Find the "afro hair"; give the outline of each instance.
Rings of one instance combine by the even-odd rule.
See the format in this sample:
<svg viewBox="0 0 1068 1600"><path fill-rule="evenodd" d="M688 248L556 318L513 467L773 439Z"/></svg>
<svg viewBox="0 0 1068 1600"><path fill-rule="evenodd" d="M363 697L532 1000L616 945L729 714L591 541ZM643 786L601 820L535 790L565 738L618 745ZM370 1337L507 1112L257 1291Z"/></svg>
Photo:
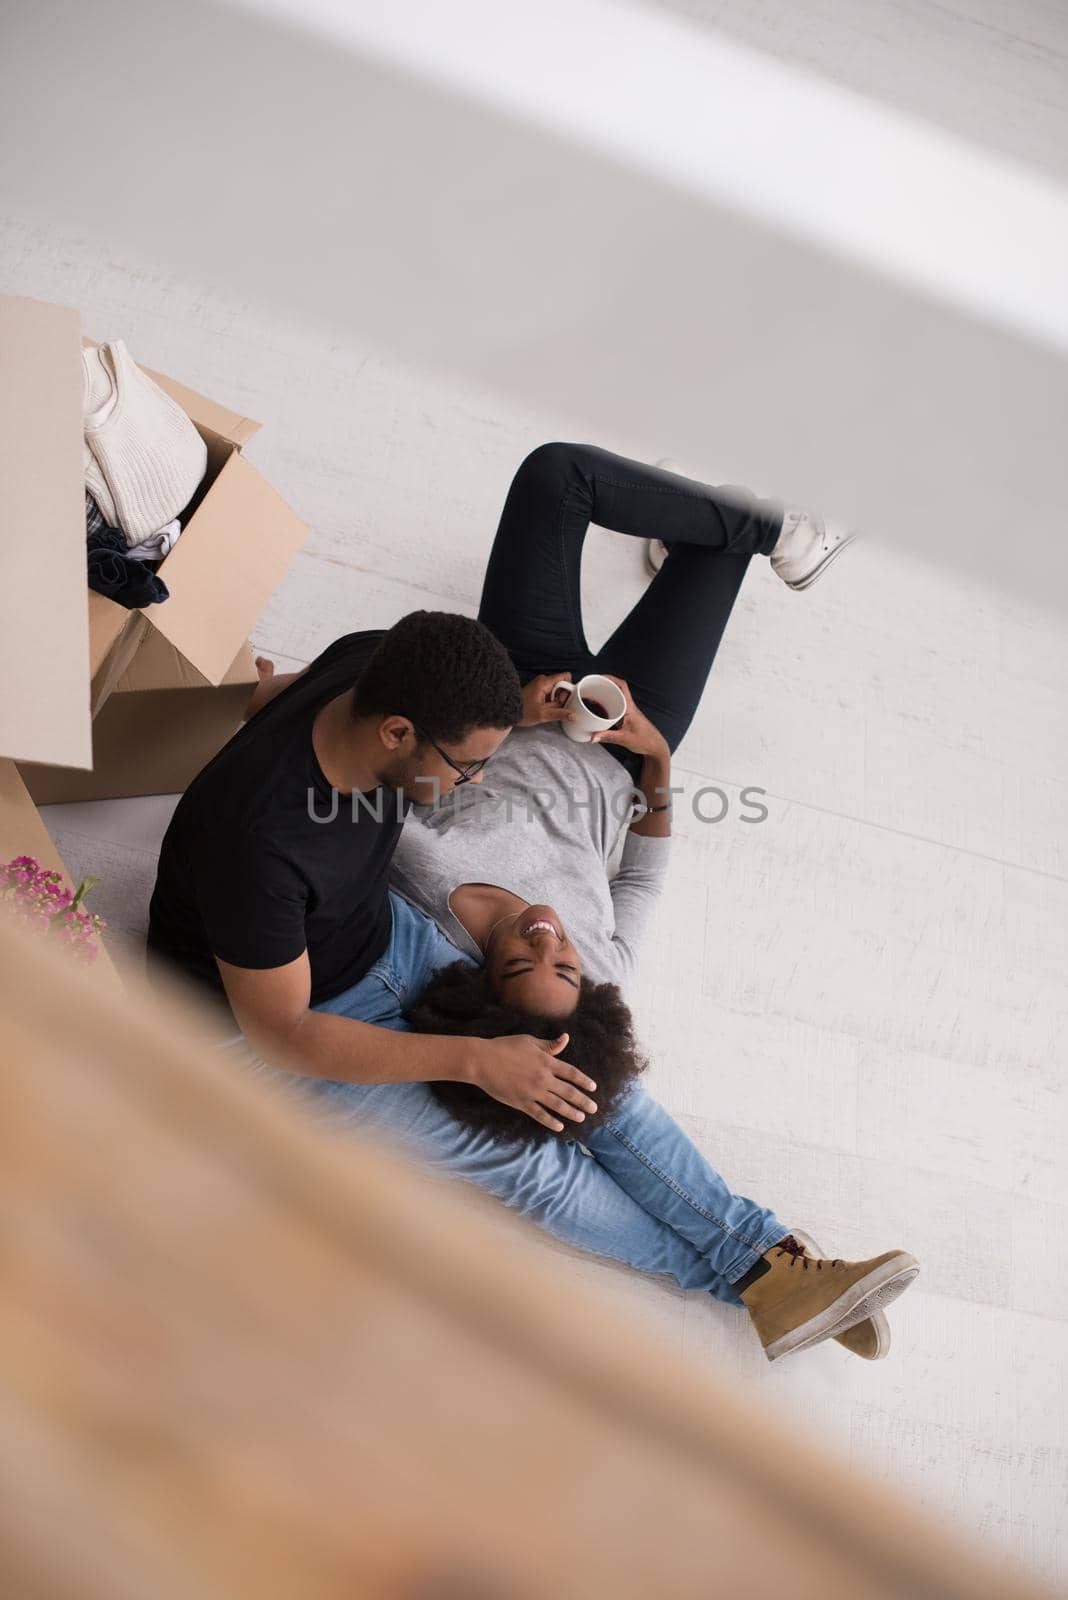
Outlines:
<svg viewBox="0 0 1068 1600"><path fill-rule="evenodd" d="M540 1143L553 1138L580 1138L582 1129L598 1123L613 1112L648 1064L635 1041L632 1015L616 985L582 980L577 1008L564 1020L518 1010L497 1000L486 970L457 961L439 973L406 1015L413 1030L426 1033L486 1038L523 1034L550 1040L566 1031L570 1037L561 1057L595 1081L598 1112L581 1123L565 1122L564 1132L559 1134L520 1111L491 1098L475 1085L451 1081L432 1082L429 1088L459 1121L476 1130L490 1131L500 1142L514 1145Z"/></svg>
<svg viewBox="0 0 1068 1600"><path fill-rule="evenodd" d="M476 728L511 729L523 715L519 676L506 650L486 626L470 618L445 612L417 611L404 616L382 637L360 676L353 693L353 712L356 717L399 715L407 717L423 735L448 743L457 743Z"/></svg>

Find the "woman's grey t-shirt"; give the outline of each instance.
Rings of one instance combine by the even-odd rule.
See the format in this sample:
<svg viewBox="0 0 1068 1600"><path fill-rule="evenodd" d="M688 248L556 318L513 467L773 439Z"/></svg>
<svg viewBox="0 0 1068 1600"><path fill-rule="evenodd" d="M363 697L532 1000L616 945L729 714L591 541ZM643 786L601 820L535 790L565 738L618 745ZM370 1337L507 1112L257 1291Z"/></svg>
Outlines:
<svg viewBox="0 0 1068 1600"><path fill-rule="evenodd" d="M461 785L434 805L413 805L402 830L391 869L392 884L410 901L434 919L460 949L481 961L482 952L448 907L450 893L462 883L483 882L507 889L531 903L551 904L559 913L590 980L614 982L626 990L634 974L638 950L667 869L670 839L629 833L634 790L629 774L604 747L569 741L557 724L512 731L488 764L482 784ZM622 833L626 835L618 868L609 880L609 864Z"/></svg>

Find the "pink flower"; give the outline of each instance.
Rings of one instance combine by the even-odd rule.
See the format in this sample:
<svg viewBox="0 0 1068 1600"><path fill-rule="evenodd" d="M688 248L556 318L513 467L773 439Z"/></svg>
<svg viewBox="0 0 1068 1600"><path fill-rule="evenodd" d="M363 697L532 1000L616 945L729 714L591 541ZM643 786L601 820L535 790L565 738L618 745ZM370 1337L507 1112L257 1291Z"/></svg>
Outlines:
<svg viewBox="0 0 1068 1600"><path fill-rule="evenodd" d="M33 857L20 856L7 863L0 863L0 899L6 900L20 923L51 934L73 950L76 960L94 961L99 953L98 937L105 925L100 915L79 910L80 902L98 880L86 877L74 891L63 886L61 873L56 869L44 870Z"/></svg>

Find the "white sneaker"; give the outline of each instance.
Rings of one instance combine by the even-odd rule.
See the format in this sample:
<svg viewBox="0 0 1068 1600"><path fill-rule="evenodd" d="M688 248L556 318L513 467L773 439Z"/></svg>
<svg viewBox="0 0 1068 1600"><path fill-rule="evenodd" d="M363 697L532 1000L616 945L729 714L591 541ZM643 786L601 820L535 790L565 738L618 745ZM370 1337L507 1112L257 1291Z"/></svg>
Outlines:
<svg viewBox="0 0 1068 1600"><path fill-rule="evenodd" d="M669 546L661 539L647 539L645 543L645 564L650 575L654 576L660 571L669 552Z"/></svg>
<svg viewBox="0 0 1068 1600"><path fill-rule="evenodd" d="M802 590L814 583L841 552L860 535L838 526L826 523L806 512L792 510L785 512L781 534L770 558L773 570L791 589Z"/></svg>
<svg viewBox="0 0 1068 1600"><path fill-rule="evenodd" d="M645 562L650 575L654 576L660 571L669 552L669 546L662 540L653 538L645 541ZM653 464L662 469L677 473L682 472L679 463L672 458L660 458Z"/></svg>

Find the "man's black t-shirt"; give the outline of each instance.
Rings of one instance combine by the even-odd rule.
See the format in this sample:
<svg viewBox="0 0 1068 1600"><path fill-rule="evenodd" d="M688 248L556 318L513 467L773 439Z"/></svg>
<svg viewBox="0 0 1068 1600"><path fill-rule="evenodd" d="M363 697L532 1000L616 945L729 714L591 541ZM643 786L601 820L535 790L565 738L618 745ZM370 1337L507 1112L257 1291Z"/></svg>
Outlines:
<svg viewBox="0 0 1068 1600"><path fill-rule="evenodd" d="M250 719L194 780L178 804L163 842L150 912L148 951L223 995L223 987L214 956L239 967L265 969L289 963L309 951L313 1005L337 995L360 979L387 948L391 929L387 874L408 804L393 790L379 789L361 797L334 794L313 751L312 724L320 707L355 684L383 631L349 634L335 642L297 679Z"/></svg>

